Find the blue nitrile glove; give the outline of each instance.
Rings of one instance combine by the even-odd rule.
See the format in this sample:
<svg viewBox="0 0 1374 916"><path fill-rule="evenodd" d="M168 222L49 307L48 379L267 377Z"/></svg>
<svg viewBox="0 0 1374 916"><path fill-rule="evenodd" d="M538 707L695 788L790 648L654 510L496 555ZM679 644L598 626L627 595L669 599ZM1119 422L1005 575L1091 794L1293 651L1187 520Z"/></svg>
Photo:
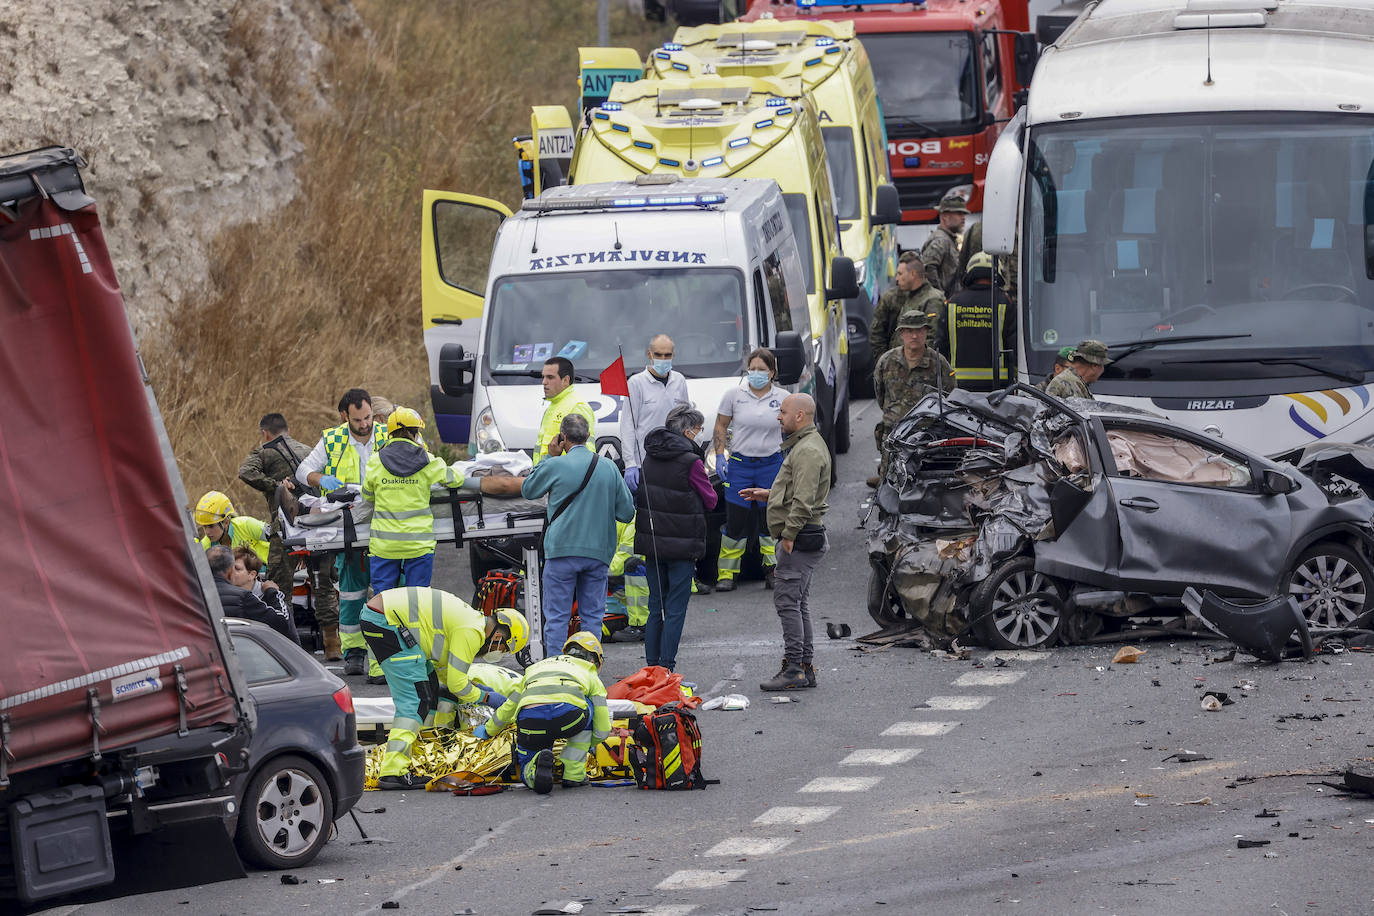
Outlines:
<svg viewBox="0 0 1374 916"><path fill-rule="evenodd" d="M625 483L632 492L636 492L639 486L641 469L637 466L626 467L624 474Z"/></svg>
<svg viewBox="0 0 1374 916"><path fill-rule="evenodd" d="M640 576L644 575L646 571L645 566L645 561L637 557L629 557L624 564L624 574Z"/></svg>
<svg viewBox="0 0 1374 916"><path fill-rule="evenodd" d="M484 722L478 726L473 731L473 737L480 739L485 740L492 736L488 735L487 724L489 723Z"/></svg>
<svg viewBox="0 0 1374 916"><path fill-rule="evenodd" d="M330 475L322 475L319 481L319 486L322 493L328 493L340 488L343 484L336 476Z"/></svg>
<svg viewBox="0 0 1374 916"><path fill-rule="evenodd" d="M506 696L489 688L484 688L482 703L494 709L500 708L506 701Z"/></svg>
<svg viewBox="0 0 1374 916"><path fill-rule="evenodd" d="M715 470L716 474L721 483L724 484L728 482L728 458L724 455L719 453L716 455Z"/></svg>

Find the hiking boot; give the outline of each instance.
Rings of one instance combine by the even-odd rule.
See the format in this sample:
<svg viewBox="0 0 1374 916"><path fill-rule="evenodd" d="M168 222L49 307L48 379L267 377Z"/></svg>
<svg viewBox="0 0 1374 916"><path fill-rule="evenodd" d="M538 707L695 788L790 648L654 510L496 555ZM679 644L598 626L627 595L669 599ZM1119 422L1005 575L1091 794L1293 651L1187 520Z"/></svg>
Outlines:
<svg viewBox="0 0 1374 916"><path fill-rule="evenodd" d="M805 686L809 688L815 688L817 685L815 666L811 663L803 662L802 667L806 681Z"/></svg>
<svg viewBox="0 0 1374 916"><path fill-rule="evenodd" d="M615 633L617 641L637 641L642 642L644 638L644 627L628 626Z"/></svg>
<svg viewBox="0 0 1374 916"><path fill-rule="evenodd" d="M345 657L343 674L346 676L359 676L367 673L367 667L366 652L358 650L349 650Z"/></svg>
<svg viewBox="0 0 1374 916"><path fill-rule="evenodd" d="M385 675L369 675L366 679L366 683L370 685L383 685L387 683Z"/></svg>
<svg viewBox="0 0 1374 916"><path fill-rule="evenodd" d="M733 578L722 578L715 584L715 592L728 592L736 589L736 585Z"/></svg>
<svg viewBox="0 0 1374 916"><path fill-rule="evenodd" d="M764 691L781 691L793 689L804 688L808 686L805 673L799 664L788 662L778 674L773 679L760 683L760 689Z"/></svg>
<svg viewBox="0 0 1374 916"><path fill-rule="evenodd" d="M397 775L385 775L379 777L377 786L378 790L424 790L428 780L410 773Z"/></svg>
<svg viewBox="0 0 1374 916"><path fill-rule="evenodd" d="M775 586L774 577L774 568L771 567L766 570L764 578L764 586L766 590L773 590Z"/></svg>
<svg viewBox="0 0 1374 916"><path fill-rule="evenodd" d="M554 768L555 760L552 750L546 749L539 752L535 758L535 771L532 788L537 794L546 795L551 792L553 785Z"/></svg>
<svg viewBox="0 0 1374 916"><path fill-rule="evenodd" d="M322 627L322 635L324 646L324 657L326 661L338 661L343 660L340 632L337 625Z"/></svg>
<svg viewBox="0 0 1374 916"><path fill-rule="evenodd" d="M565 789L575 789L587 787L590 783L590 782L587 778L579 781L564 779L561 782L561 787Z"/></svg>
<svg viewBox="0 0 1374 916"><path fill-rule="evenodd" d="M867 477L866 483L868 487L876 489L880 483L880 477L877 475Z"/></svg>
<svg viewBox="0 0 1374 916"><path fill-rule="evenodd" d="M694 581L693 589L694 593L704 595L711 594L714 586L699 579Z"/></svg>

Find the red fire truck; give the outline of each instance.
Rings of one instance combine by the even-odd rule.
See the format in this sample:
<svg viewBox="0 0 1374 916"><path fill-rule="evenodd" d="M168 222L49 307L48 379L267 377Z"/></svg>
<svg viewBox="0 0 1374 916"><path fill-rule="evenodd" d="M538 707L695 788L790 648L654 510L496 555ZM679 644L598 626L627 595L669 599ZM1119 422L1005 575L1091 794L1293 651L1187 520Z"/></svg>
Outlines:
<svg viewBox="0 0 1374 916"><path fill-rule="evenodd" d="M966 197L972 214L981 213L987 162L1000 131L1019 106L1037 59L1037 43L1029 29L1027 0L928 0L924 2L880 3L845 0L752 0L745 20L816 18L852 20L872 63L885 122L892 177L898 189L903 213L897 239L902 248L918 248L932 229L939 200L952 191Z"/></svg>

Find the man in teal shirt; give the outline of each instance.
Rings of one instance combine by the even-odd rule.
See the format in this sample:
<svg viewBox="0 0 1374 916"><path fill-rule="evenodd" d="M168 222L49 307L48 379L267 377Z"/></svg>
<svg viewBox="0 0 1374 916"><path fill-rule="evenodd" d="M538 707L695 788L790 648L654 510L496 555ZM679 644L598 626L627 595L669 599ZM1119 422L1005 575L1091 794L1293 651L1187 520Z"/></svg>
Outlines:
<svg viewBox="0 0 1374 916"><path fill-rule="evenodd" d="M582 630L600 636L605 606L609 565L617 546L617 522L630 522L635 512L631 494L615 465L586 448L590 432L588 420L577 412L563 417L559 433L549 445L550 460L542 461L523 482L522 495L529 500L548 495L548 523L544 536L545 559L542 582L544 621L543 637L546 657L559 654L567 638L573 598L577 598Z"/></svg>

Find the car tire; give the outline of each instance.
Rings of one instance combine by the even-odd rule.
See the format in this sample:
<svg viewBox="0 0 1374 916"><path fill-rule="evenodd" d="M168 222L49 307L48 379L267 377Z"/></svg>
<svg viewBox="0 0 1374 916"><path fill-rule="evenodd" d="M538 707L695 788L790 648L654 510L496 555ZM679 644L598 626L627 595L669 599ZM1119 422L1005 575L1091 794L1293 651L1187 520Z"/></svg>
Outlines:
<svg viewBox="0 0 1374 916"><path fill-rule="evenodd" d="M844 406L840 411L835 422L835 428L834 437L836 454L844 454L849 452L851 444L850 419L850 400L846 399Z"/></svg>
<svg viewBox="0 0 1374 916"><path fill-rule="evenodd" d="M258 768L249 781L241 801L235 843L242 858L264 868L281 869L303 866L314 860L332 833L334 799L329 785L316 765L298 755L283 755L271 759Z"/></svg>
<svg viewBox="0 0 1374 916"><path fill-rule="evenodd" d="M1063 590L1053 579L1035 570L1033 557L1019 556L998 565L991 574L974 588L970 596L969 605L975 630L983 644L991 648L1012 650L1050 647L1059 640L1067 610Z"/></svg>
<svg viewBox="0 0 1374 916"><path fill-rule="evenodd" d="M1297 600L1300 610L1311 625L1335 627L1362 627L1374 614L1374 568L1360 552L1344 544L1326 540L1304 550L1286 577L1289 595Z"/></svg>

